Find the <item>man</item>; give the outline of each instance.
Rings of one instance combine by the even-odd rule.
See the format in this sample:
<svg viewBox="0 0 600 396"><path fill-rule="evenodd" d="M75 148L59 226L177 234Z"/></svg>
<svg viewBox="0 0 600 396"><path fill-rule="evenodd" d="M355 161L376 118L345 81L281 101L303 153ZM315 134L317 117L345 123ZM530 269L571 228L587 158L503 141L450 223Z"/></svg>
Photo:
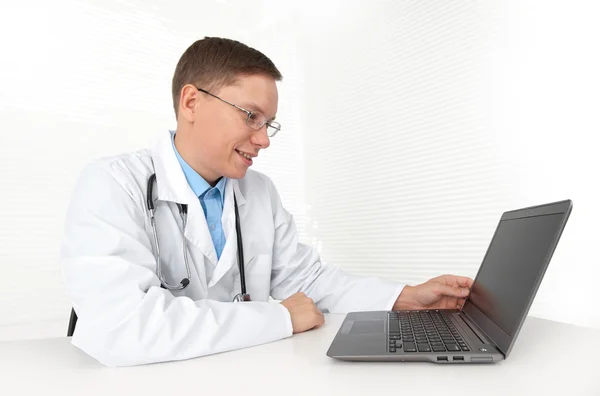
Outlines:
<svg viewBox="0 0 600 396"><path fill-rule="evenodd" d="M191 358L270 342L321 326L324 322L323 311L382 310L462 307L473 281L469 278L446 275L413 287L381 279L352 276L322 262L314 249L299 242L293 218L283 207L275 187L267 176L248 169L256 156L270 145L270 139L282 128L275 120L278 103L277 83L282 75L267 56L241 43L222 38L206 38L193 43L180 58L174 74L172 90L177 125L176 132L164 131L154 148L97 160L85 167L78 180L66 218L65 234L61 252L61 263L67 290L79 319L71 342L107 366L131 365ZM238 293L245 283L248 296ZM236 296L251 301L231 302Z"/></svg>

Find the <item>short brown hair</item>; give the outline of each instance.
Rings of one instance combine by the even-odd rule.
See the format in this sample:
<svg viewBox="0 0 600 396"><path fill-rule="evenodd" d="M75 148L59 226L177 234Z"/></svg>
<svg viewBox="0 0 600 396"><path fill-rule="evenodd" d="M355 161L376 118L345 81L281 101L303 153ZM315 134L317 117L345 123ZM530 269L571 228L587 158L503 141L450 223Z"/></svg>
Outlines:
<svg viewBox="0 0 600 396"><path fill-rule="evenodd" d="M186 84L192 84L206 90L215 90L234 83L239 76L261 74L272 77L276 81L282 80L282 75L271 60L261 52L237 41L224 38L206 37L195 42L183 53L176 67L172 82L172 88L173 104L176 117L178 116L179 97L182 89Z"/></svg>

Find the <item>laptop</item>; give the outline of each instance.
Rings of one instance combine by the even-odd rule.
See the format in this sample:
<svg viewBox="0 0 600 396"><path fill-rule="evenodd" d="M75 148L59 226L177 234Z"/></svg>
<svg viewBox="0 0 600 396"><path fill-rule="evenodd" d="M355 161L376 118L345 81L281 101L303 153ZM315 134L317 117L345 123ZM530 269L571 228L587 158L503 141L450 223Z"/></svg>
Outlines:
<svg viewBox="0 0 600 396"><path fill-rule="evenodd" d="M504 212L501 217L475 279L469 296L461 310L369 311L348 313L327 351L327 356L336 359L354 361L425 361L444 364L459 363L491 363L506 359L510 353L535 296L571 212L573 205L571 199Z"/></svg>

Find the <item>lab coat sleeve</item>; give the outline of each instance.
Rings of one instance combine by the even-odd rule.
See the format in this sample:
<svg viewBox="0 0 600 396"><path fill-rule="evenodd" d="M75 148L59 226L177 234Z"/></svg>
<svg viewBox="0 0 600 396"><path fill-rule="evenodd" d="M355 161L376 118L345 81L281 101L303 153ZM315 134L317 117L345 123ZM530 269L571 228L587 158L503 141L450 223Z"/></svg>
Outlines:
<svg viewBox="0 0 600 396"><path fill-rule="evenodd" d="M295 222L292 215L283 207L280 197L273 183L269 179L269 186L273 208L275 232L271 294L276 299L284 299L297 292L303 292L309 297L313 299L319 309L324 312L343 313L358 311L391 310L398 297L404 288L404 284L375 277L363 277L350 274L333 265L323 263L317 251L310 246L299 242Z"/></svg>
<svg viewBox="0 0 600 396"><path fill-rule="evenodd" d="M155 272L156 265L149 237L144 228L146 217L143 195L124 171L113 169L111 165L94 163L87 166L79 177L67 212L64 237L60 256L62 272L68 295L79 318L71 343L107 366L126 366L191 358L275 341L293 335L289 312L281 304L265 302L234 303L205 300L194 301L187 297L176 297L161 287Z"/></svg>

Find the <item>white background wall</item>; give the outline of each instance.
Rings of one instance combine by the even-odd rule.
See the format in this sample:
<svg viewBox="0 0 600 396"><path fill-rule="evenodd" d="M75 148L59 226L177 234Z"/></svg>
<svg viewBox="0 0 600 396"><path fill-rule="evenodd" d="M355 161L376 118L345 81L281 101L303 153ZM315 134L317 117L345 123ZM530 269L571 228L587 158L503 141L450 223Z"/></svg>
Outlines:
<svg viewBox="0 0 600 396"><path fill-rule="evenodd" d="M283 72L278 117L284 128L254 167L272 176L288 209L295 214L303 240L320 250L324 259L353 272L376 275L415 284L444 272L474 276L502 211L569 198L575 207L531 310L532 315L600 328L600 312L595 291L600 274L597 256L600 190L598 184L600 122L597 117L600 59L597 49L599 5L593 1L305 1L291 2L263 1L71 1L2 3L0 7L0 267L4 285L0 289L0 338L64 335L70 306L63 287L57 260L65 210L75 178L82 165L93 158L149 146L158 132L175 127L169 86L178 56L194 41L207 35L235 38L266 53Z"/></svg>

